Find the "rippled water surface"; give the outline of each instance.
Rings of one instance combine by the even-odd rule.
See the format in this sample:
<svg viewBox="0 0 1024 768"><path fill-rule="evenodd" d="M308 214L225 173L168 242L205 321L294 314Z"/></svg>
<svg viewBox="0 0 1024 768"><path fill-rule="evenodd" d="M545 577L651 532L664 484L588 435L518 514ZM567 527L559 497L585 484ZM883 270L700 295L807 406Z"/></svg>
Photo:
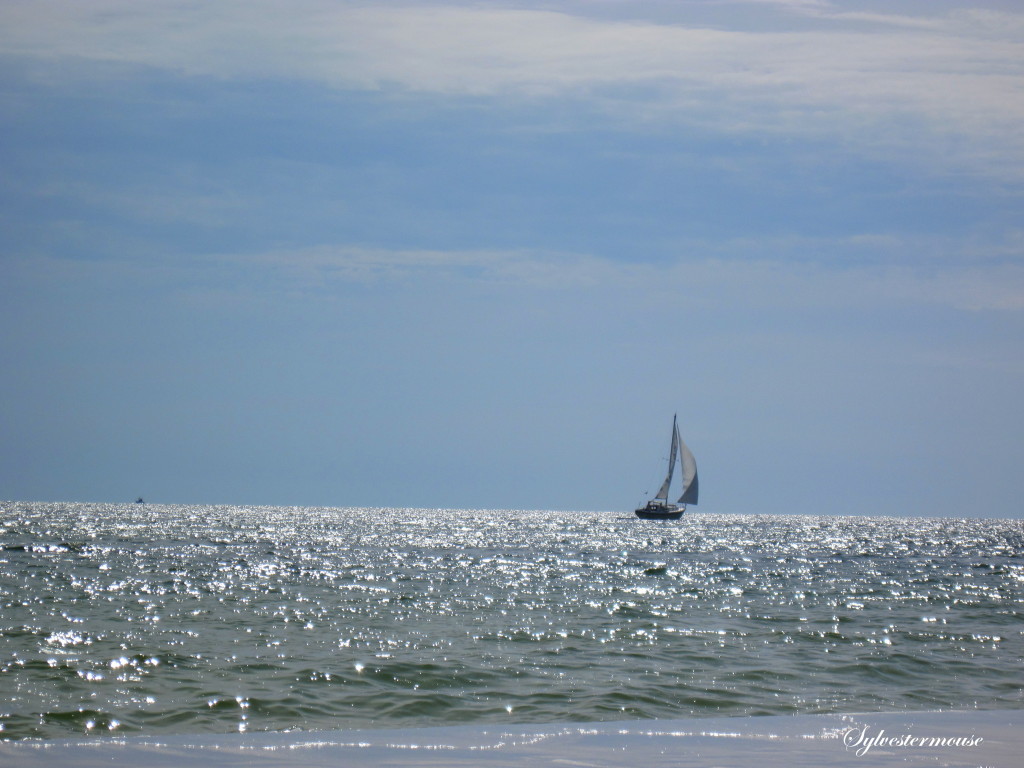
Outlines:
<svg viewBox="0 0 1024 768"><path fill-rule="evenodd" d="M122 733L179 733L445 725L460 723L593 721L697 716L1023 707L1021 663L1024 656L1024 526L1021 521L859 518L692 514L675 523L644 522L616 513L337 509L2 503L0 523L0 738Z"/></svg>

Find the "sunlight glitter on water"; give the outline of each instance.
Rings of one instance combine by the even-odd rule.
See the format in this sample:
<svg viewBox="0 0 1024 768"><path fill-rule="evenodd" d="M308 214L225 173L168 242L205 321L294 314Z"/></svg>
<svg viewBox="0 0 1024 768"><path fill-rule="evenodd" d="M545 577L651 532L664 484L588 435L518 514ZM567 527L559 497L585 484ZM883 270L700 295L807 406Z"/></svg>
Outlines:
<svg viewBox="0 0 1024 768"><path fill-rule="evenodd" d="M0 680L12 694L0 718L7 737L52 736L107 728L146 733L303 728L384 727L472 722L555 722L572 715L581 720L981 706L1021 707L1020 691L1009 683L1024 650L1020 626L1024 564L1020 521L692 515L677 524L645 523L610 513L323 509L4 503L0 559Z"/></svg>

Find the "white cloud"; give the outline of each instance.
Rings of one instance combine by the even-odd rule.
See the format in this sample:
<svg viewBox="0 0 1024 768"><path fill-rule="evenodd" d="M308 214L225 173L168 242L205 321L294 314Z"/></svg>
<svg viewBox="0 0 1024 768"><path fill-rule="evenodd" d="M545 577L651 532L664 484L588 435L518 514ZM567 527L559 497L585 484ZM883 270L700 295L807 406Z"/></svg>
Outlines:
<svg viewBox="0 0 1024 768"><path fill-rule="evenodd" d="M0 52L39 58L64 57L156 67L201 77L305 79L336 88L420 93L455 97L572 98L591 103L618 121L690 122L726 130L837 136L862 150L878 146L913 151L927 145L931 157L994 173L1024 174L1024 39L1024 15L974 8L928 16L893 13L844 13L842 7L820 2L774 3L796 18L815 18L813 26L795 23L786 31L752 31L735 25L699 26L590 18L561 12L486 5L382 4L365 5L308 0L295 2L151 0L143 4L126 0L37 0L0 4ZM742 19L744 2L730 6Z"/></svg>
<svg viewBox="0 0 1024 768"><path fill-rule="evenodd" d="M1009 252L989 253L987 258L964 259L974 247L968 243L946 243L891 236L860 236L841 239L826 238L686 245L687 258L666 264L620 262L591 255L521 250L394 250L348 246L324 246L250 254L220 254L197 259L215 274L220 263L232 277L256 289L333 300L341 283L400 283L437 286L439 282L528 288L535 301L557 301L560 292L638 306L675 306L678 302L715 311L732 306L743 312L757 307L778 310L805 308L823 310L917 306L942 307L964 311L1024 311L1024 266L1020 244L1008 244ZM937 256L932 263L903 266L886 257L892 249L945 249L952 258ZM820 252L863 254L863 259L844 259L840 266L817 259ZM801 259L801 252L815 257Z"/></svg>

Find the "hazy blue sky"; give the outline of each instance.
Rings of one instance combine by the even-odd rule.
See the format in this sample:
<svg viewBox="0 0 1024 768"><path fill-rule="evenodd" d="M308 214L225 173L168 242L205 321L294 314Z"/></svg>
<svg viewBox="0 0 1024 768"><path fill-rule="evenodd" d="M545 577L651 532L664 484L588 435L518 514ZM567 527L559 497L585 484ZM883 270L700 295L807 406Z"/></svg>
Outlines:
<svg viewBox="0 0 1024 768"><path fill-rule="evenodd" d="M1020 516L1024 437L1024 13L1018 2L753 0L462 2L3 0L0 23L0 497L10 499L286 504L629 510L659 485L674 411L699 464L703 511Z"/></svg>

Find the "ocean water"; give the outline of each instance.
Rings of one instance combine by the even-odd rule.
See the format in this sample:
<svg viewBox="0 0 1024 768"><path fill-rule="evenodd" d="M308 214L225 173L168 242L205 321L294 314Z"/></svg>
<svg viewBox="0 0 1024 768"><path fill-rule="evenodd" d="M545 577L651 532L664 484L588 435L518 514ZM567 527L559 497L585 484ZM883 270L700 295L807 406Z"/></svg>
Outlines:
<svg viewBox="0 0 1024 768"><path fill-rule="evenodd" d="M0 739L405 728L478 724L597 722L730 716L943 710L1016 710L1024 708L1024 523L1020 521L689 514L676 523L648 522L620 513L13 503L0 503Z"/></svg>

